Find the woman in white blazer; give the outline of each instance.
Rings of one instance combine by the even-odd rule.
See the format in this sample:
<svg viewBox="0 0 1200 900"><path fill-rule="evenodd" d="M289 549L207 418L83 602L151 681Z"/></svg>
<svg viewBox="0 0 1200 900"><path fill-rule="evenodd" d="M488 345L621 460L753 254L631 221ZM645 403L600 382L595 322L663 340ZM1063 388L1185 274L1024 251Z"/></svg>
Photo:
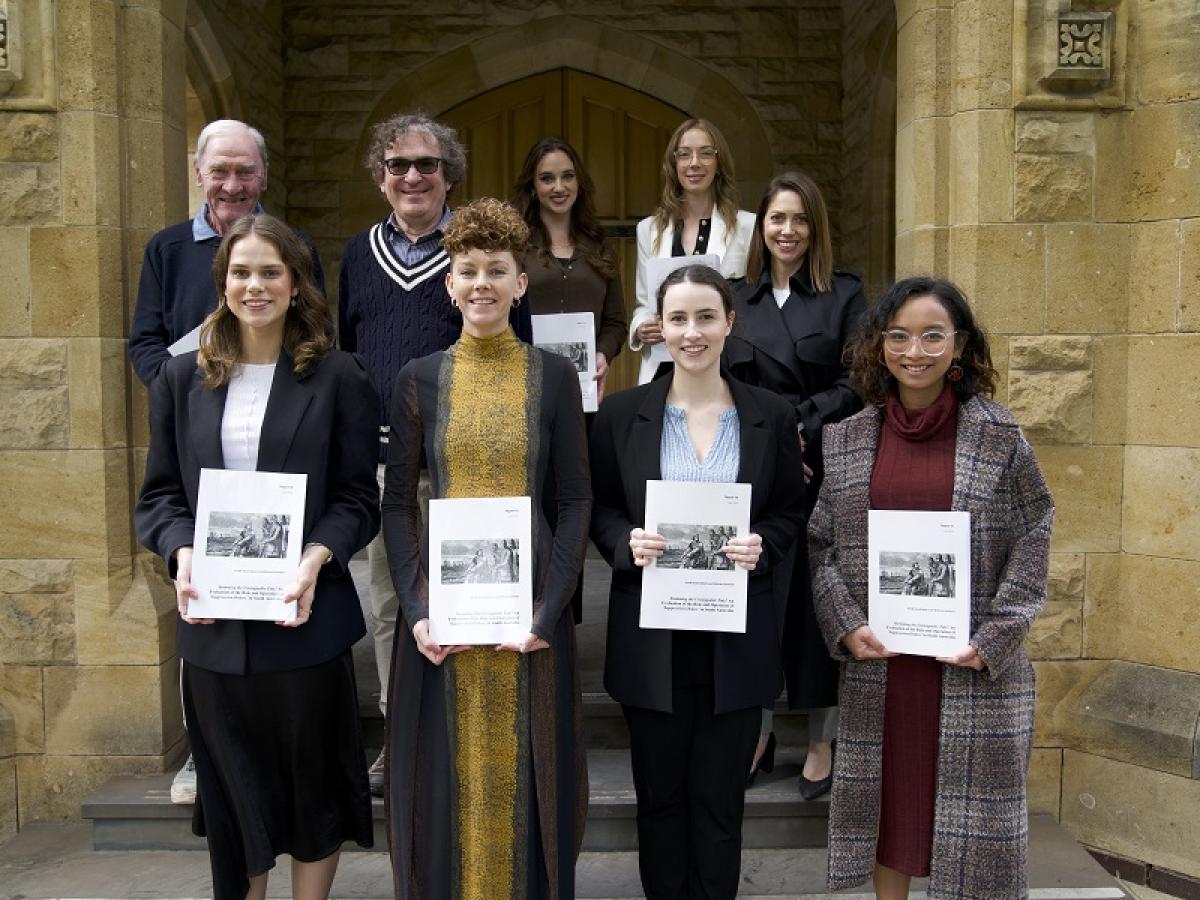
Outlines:
<svg viewBox="0 0 1200 900"><path fill-rule="evenodd" d="M647 265L650 258L715 254L720 258L719 271L728 279L744 276L747 256L754 229L755 214L739 209L733 157L721 132L708 120L692 118L683 122L673 134L667 146L662 166L664 188L656 213L640 221L637 227L638 265L636 279L636 307L630 323L629 348L641 355L639 385L649 382L657 372L659 362L651 358L653 344L662 343L661 323L649 287Z"/></svg>

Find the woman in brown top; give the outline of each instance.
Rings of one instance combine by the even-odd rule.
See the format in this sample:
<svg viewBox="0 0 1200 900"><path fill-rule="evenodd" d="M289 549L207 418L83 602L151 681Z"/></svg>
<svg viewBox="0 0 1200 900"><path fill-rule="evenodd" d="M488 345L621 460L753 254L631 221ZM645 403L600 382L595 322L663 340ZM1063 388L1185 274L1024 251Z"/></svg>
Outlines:
<svg viewBox="0 0 1200 900"><path fill-rule="evenodd" d="M529 283L526 297L533 315L588 312L594 313L598 399L602 399L608 366L620 350L628 332L624 298L614 249L608 244L596 214L593 199L594 186L573 146L559 138L544 138L529 150L514 188L514 204L531 230L531 240L523 261Z"/></svg>

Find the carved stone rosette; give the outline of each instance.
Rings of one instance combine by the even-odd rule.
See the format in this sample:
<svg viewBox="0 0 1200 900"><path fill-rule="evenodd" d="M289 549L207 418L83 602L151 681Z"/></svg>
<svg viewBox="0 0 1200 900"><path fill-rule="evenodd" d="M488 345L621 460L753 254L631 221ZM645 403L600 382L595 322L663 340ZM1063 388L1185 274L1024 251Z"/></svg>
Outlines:
<svg viewBox="0 0 1200 900"><path fill-rule="evenodd" d="M1126 0L1018 0L1014 39L1017 104L1020 108L1113 108L1125 105L1124 62L1127 23Z"/></svg>

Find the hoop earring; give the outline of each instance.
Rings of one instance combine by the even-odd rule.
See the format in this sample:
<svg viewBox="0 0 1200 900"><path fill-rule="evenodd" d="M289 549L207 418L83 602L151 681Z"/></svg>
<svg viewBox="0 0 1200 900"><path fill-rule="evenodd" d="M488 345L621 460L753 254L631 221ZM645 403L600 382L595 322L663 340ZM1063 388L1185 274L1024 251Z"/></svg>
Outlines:
<svg viewBox="0 0 1200 900"><path fill-rule="evenodd" d="M514 298L512 304L512 308L519 308L522 297L518 296Z"/></svg>
<svg viewBox="0 0 1200 900"><path fill-rule="evenodd" d="M964 376L964 370L958 359L954 359L947 371L946 378L951 382L959 382Z"/></svg>

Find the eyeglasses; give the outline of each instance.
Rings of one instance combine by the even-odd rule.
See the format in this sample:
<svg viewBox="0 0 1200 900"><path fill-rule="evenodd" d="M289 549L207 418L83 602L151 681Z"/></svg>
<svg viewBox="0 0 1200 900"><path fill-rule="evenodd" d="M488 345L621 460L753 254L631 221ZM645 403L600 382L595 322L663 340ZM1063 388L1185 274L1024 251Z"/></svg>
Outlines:
<svg viewBox="0 0 1200 900"><path fill-rule="evenodd" d="M410 159L402 157L392 157L384 160L384 166L389 173L394 176L404 176L411 167L415 167L417 172L424 175L434 174L442 163L442 158L434 157L421 157L414 159Z"/></svg>
<svg viewBox="0 0 1200 900"><path fill-rule="evenodd" d="M707 146L695 150L686 148L680 148L675 150L673 155L676 161L683 163L690 162L693 158L697 158L702 162L708 163L713 161L717 158L718 152L716 148Z"/></svg>
<svg viewBox="0 0 1200 900"><path fill-rule="evenodd" d="M957 331L946 332L939 330L930 330L918 335L912 335L900 329L882 331L884 350L894 355L902 355L908 351L915 343L926 356L936 357L942 355L950 345Z"/></svg>

